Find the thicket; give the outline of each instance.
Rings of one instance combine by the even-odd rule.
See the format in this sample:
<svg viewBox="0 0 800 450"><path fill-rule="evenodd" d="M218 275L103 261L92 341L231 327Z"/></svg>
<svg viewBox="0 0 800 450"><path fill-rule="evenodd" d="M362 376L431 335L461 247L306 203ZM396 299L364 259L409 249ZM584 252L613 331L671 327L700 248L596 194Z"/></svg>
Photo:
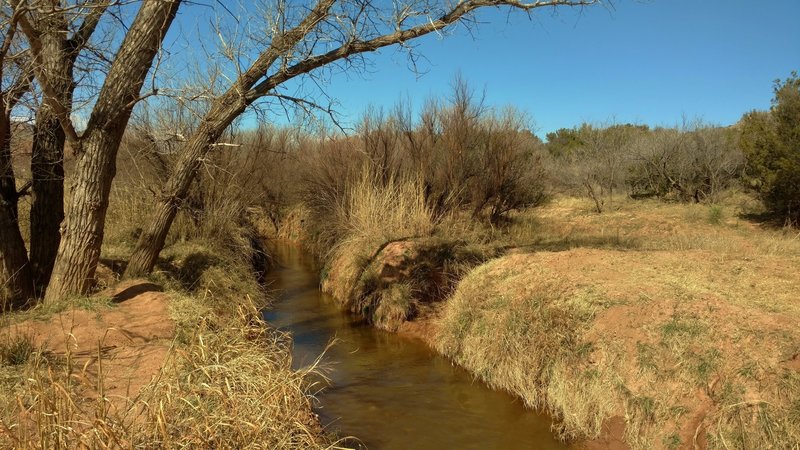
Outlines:
<svg viewBox="0 0 800 450"><path fill-rule="evenodd" d="M650 197L689 202L717 202L724 191L740 182L744 160L734 132L727 128L708 126L698 122L678 128L662 128L650 129L646 126L628 124L599 127L587 124L571 129L563 129L547 135L547 149L553 157L562 189L585 195L593 201L597 212L602 212L613 200L614 194L623 192L633 197Z"/></svg>
<svg viewBox="0 0 800 450"><path fill-rule="evenodd" d="M784 218L787 222L797 224L800 220L800 79L795 71L787 80L775 82L772 108L767 112L754 111L745 115L740 124L741 145L748 162L748 178L750 186L760 194L770 210Z"/></svg>
<svg viewBox="0 0 800 450"><path fill-rule="evenodd" d="M430 100L415 121L406 107L398 106L388 114L373 110L364 116L355 134L349 137L333 136L305 140L295 149L298 173L294 180L303 180L294 195L309 208L317 243L323 248L329 248L353 228L349 224L367 208L362 203L374 203L385 195L368 193L385 191L409 193L409 202L391 195L383 207L392 209L414 204L413 210L425 215L428 222L435 224L455 214L496 225L504 221L512 211L537 205L545 200L547 185L547 156L539 139L530 131L527 117L513 109L495 110L488 107L462 81L457 81L450 100ZM382 215L373 211L375 217Z"/></svg>

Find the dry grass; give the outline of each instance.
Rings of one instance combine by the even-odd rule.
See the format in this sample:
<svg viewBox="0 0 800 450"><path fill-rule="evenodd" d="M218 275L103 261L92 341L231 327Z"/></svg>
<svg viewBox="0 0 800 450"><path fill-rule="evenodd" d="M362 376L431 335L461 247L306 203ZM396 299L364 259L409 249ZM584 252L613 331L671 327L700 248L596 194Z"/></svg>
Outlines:
<svg viewBox="0 0 800 450"><path fill-rule="evenodd" d="M170 313L178 328L168 362L157 378L135 395L120 403L106 394L102 366L92 374L81 357L68 353L57 357L32 347L27 336L14 336L6 328L0 346L0 382L2 389L0 396L0 444L5 448L208 448L332 448L332 440L327 438L311 411L312 393L319 389L315 366L295 372L291 367L291 345L288 337L264 324L257 304L250 298L260 298L261 292L242 261L194 243L170 248L166 253L177 272L161 272L156 278L177 290L171 292ZM6 323L35 318L42 320L57 310L20 313L20 318L5 317ZM193 279L192 294L187 294L182 276ZM197 254L205 255L204 263L197 264Z"/></svg>
<svg viewBox="0 0 800 450"><path fill-rule="evenodd" d="M291 369L291 342L288 336L269 328L261 319L258 309L247 303L239 305L236 320L226 323L205 315L191 304L191 317L210 317L192 325L191 332L184 326L183 334L188 342L174 353L174 359L157 382L150 386L143 395L146 414L145 424L136 431L136 440L150 448L287 448L328 448L315 417L311 412L311 397L308 391L316 389L307 382L317 371L313 366L296 372ZM177 315L186 317L187 309L179 308ZM196 299L186 300L193 303Z"/></svg>
<svg viewBox="0 0 800 450"><path fill-rule="evenodd" d="M445 308L437 341L439 349L491 385L519 394L530 406L547 409L559 420L559 433L568 438L597 438L602 425L614 417L622 418L626 426L625 440L634 448L673 448L706 441L710 448L795 448L800 445L800 377L797 356L800 340L796 325L800 315L795 293L800 291L800 267L795 238L785 230L763 230L741 223L732 215L716 224L718 213L700 214L700 207L667 205L624 205L616 212L601 216L587 214L567 201L549 206L538 218L547 217L551 231L557 229L556 217L573 230L573 244L600 248L510 255L478 267L463 280ZM616 223L641 242L639 251L622 245L623 251L609 250L607 241L598 246L604 227ZM674 244L676 236L698 235L688 250ZM652 230L669 225L670 235Z"/></svg>
<svg viewBox="0 0 800 450"><path fill-rule="evenodd" d="M358 182L351 186L343 204L338 207L329 227L335 227L338 237L333 246L323 257L331 269L327 270L324 281L326 288L338 299L346 304L353 299L355 291L364 271L382 247L388 243L399 240L405 240L430 235L433 230L434 220L433 214L426 204L422 185L412 180L398 179L392 178L384 183L368 172L364 172Z"/></svg>
<svg viewBox="0 0 800 450"><path fill-rule="evenodd" d="M341 229L346 236L358 239L372 239L373 248L385 242L407 237L420 237L430 234L433 229L434 215L426 203L423 184L413 179L393 178L383 181L375 174L365 171L357 182L349 188L344 205L340 206L337 216L341 222Z"/></svg>
<svg viewBox="0 0 800 450"><path fill-rule="evenodd" d="M797 448L800 444L800 382L798 352L800 337L795 327L800 315L795 293L800 291L800 237L796 230L775 228L748 219L759 212L759 204L744 194L732 193L717 205L667 203L651 200L615 199L614 208L597 215L588 200L560 197L543 207L515 214L507 227L496 228L455 213L435 221L431 239L476 247L485 257L513 248L509 255L477 267L470 263L460 273L469 272L445 304L435 341L439 349L492 386L516 393L531 407L547 409L557 419L556 430L567 439L596 439L611 421L625 423L625 441L634 448L673 448L703 444L713 448ZM346 304L367 305L375 325L392 330L419 305L414 277L382 278L388 241L413 234L401 227L390 227L379 209L365 209L364 222L354 221L328 258L325 287ZM414 266L437 259L432 253L421 256L425 239L413 242ZM393 208L393 203L375 201L370 204Z"/></svg>
<svg viewBox="0 0 800 450"><path fill-rule="evenodd" d="M698 204L670 203L654 200L634 200L622 197L615 199L615 208L602 214L593 213L590 200L559 196L546 206L518 214L502 239L510 244L534 250L560 250L583 247L617 249L648 250L708 250L722 255L777 256L800 257L800 234L797 229L780 228L754 222L748 218L761 212L759 204L749 196L739 193L731 193L723 203L711 205Z"/></svg>

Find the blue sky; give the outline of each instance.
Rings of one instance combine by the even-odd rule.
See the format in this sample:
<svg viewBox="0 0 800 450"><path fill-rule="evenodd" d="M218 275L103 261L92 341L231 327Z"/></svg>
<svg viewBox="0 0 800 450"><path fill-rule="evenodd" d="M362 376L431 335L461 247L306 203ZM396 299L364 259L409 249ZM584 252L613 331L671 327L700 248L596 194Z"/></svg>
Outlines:
<svg viewBox="0 0 800 450"><path fill-rule="evenodd" d="M478 15L483 22L471 35L461 28L443 39L432 35L423 39L416 50L428 59L422 65L425 73L418 76L408 69L405 54L390 48L371 58L373 63L368 73L357 75L336 74L324 89L340 103L338 109L346 121L354 121L369 104L389 108L402 97L418 107L427 97L446 95L455 73L460 73L474 88L485 89L487 104L498 105L511 104L528 113L535 123L535 131L541 136L558 128L574 126L582 122L632 122L653 125L675 125L684 117L703 118L706 122L723 125L735 123L745 111L769 108L773 80L800 68L800 0L658 0L646 1L616 0L614 10L591 8L580 14L562 8L556 16L548 9L536 13L531 21L523 15L492 10Z"/></svg>
<svg viewBox="0 0 800 450"><path fill-rule="evenodd" d="M613 0L614 8L591 7L580 11L568 8L536 10L532 16L495 9L485 9L476 16L481 23L468 32L462 25L445 36L430 35L416 41L416 52L424 57L419 75L410 70L405 52L391 47L369 56L370 66L362 73L334 73L321 88L335 100L341 122L351 127L369 105L389 109L401 99L418 109L430 96L446 97L458 72L477 91L485 90L487 104L497 106L513 105L531 116L533 129L540 137L551 131L584 123L633 123L669 126L679 124L684 117L722 126L734 123L748 110L769 108L773 81L800 69L800 0ZM208 59L219 39L208 28L215 17L231 17L219 2L188 4L183 8L167 42L181 73L189 60L206 67L214 63ZM254 125L257 119L252 113L239 122L245 126ZM244 0L237 8L251 9L251 0ZM268 118L281 124L288 120L280 115ZM232 27L225 39L237 39ZM317 100L314 89L304 89ZM297 94L291 84L288 93Z"/></svg>

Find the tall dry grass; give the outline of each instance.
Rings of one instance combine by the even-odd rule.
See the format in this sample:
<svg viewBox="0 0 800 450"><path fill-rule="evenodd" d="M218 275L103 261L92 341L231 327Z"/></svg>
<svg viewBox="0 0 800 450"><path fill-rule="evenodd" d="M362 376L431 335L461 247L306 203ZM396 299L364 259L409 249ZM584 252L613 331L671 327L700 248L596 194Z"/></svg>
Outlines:
<svg viewBox="0 0 800 450"><path fill-rule="evenodd" d="M615 251L604 249L577 249L557 252L518 253L494 260L469 272L445 306L435 341L439 350L492 386L518 394L528 405L548 410L557 420L556 428L565 438L590 439L600 436L602 426L615 417L625 425L625 441L634 448L674 448L708 444L709 448L796 448L800 443L800 428L797 421L800 380L796 367L796 351L800 338L792 324L800 317L793 293L798 289L797 258L733 256L706 250Z"/></svg>
<svg viewBox="0 0 800 450"><path fill-rule="evenodd" d="M337 236L324 256L328 266L326 284L336 298L347 304L353 300L354 293L368 264L378 250L390 242L425 237L433 232L436 219L426 201L422 184L415 179L391 177L384 182L378 174L365 169L356 183L349 186L344 197L334 210L334 215L329 222L318 227L331 227L330 235Z"/></svg>
<svg viewBox="0 0 800 450"><path fill-rule="evenodd" d="M321 379L315 366L295 371L291 367L291 340L287 335L272 328L262 320L259 303L253 301L246 291L259 291L252 280L242 286L242 277L235 272L245 268L229 259L220 258L213 269L204 269L194 296L173 291L170 313L178 328L167 362L156 378L136 395L121 402L105 394L102 362L95 373L82 363L88 355L53 355L31 347L24 338L8 338L0 343L0 382L4 386L0 395L0 444L5 448L65 449L70 448L282 448L286 449L333 448L333 440L326 437L311 409L313 394L321 388L317 384Z"/></svg>

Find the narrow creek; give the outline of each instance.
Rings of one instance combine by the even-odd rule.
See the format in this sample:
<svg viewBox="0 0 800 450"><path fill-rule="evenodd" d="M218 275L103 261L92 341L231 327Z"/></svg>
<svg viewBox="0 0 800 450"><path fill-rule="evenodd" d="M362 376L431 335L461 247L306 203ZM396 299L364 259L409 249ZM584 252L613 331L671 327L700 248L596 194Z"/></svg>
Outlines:
<svg viewBox="0 0 800 450"><path fill-rule="evenodd" d="M267 322L294 335L294 366L302 367L314 362L334 336L338 342L327 351L323 360L331 384L319 396L316 410L324 426L342 436L355 436L370 450L409 449L565 449L569 447L556 440L550 430L550 419L526 408L511 395L490 389L422 343L372 328L339 309L328 295L320 291L318 275L311 257L298 247L280 243L270 247L278 264L266 277L267 287L274 292L275 304L264 315Z"/></svg>

